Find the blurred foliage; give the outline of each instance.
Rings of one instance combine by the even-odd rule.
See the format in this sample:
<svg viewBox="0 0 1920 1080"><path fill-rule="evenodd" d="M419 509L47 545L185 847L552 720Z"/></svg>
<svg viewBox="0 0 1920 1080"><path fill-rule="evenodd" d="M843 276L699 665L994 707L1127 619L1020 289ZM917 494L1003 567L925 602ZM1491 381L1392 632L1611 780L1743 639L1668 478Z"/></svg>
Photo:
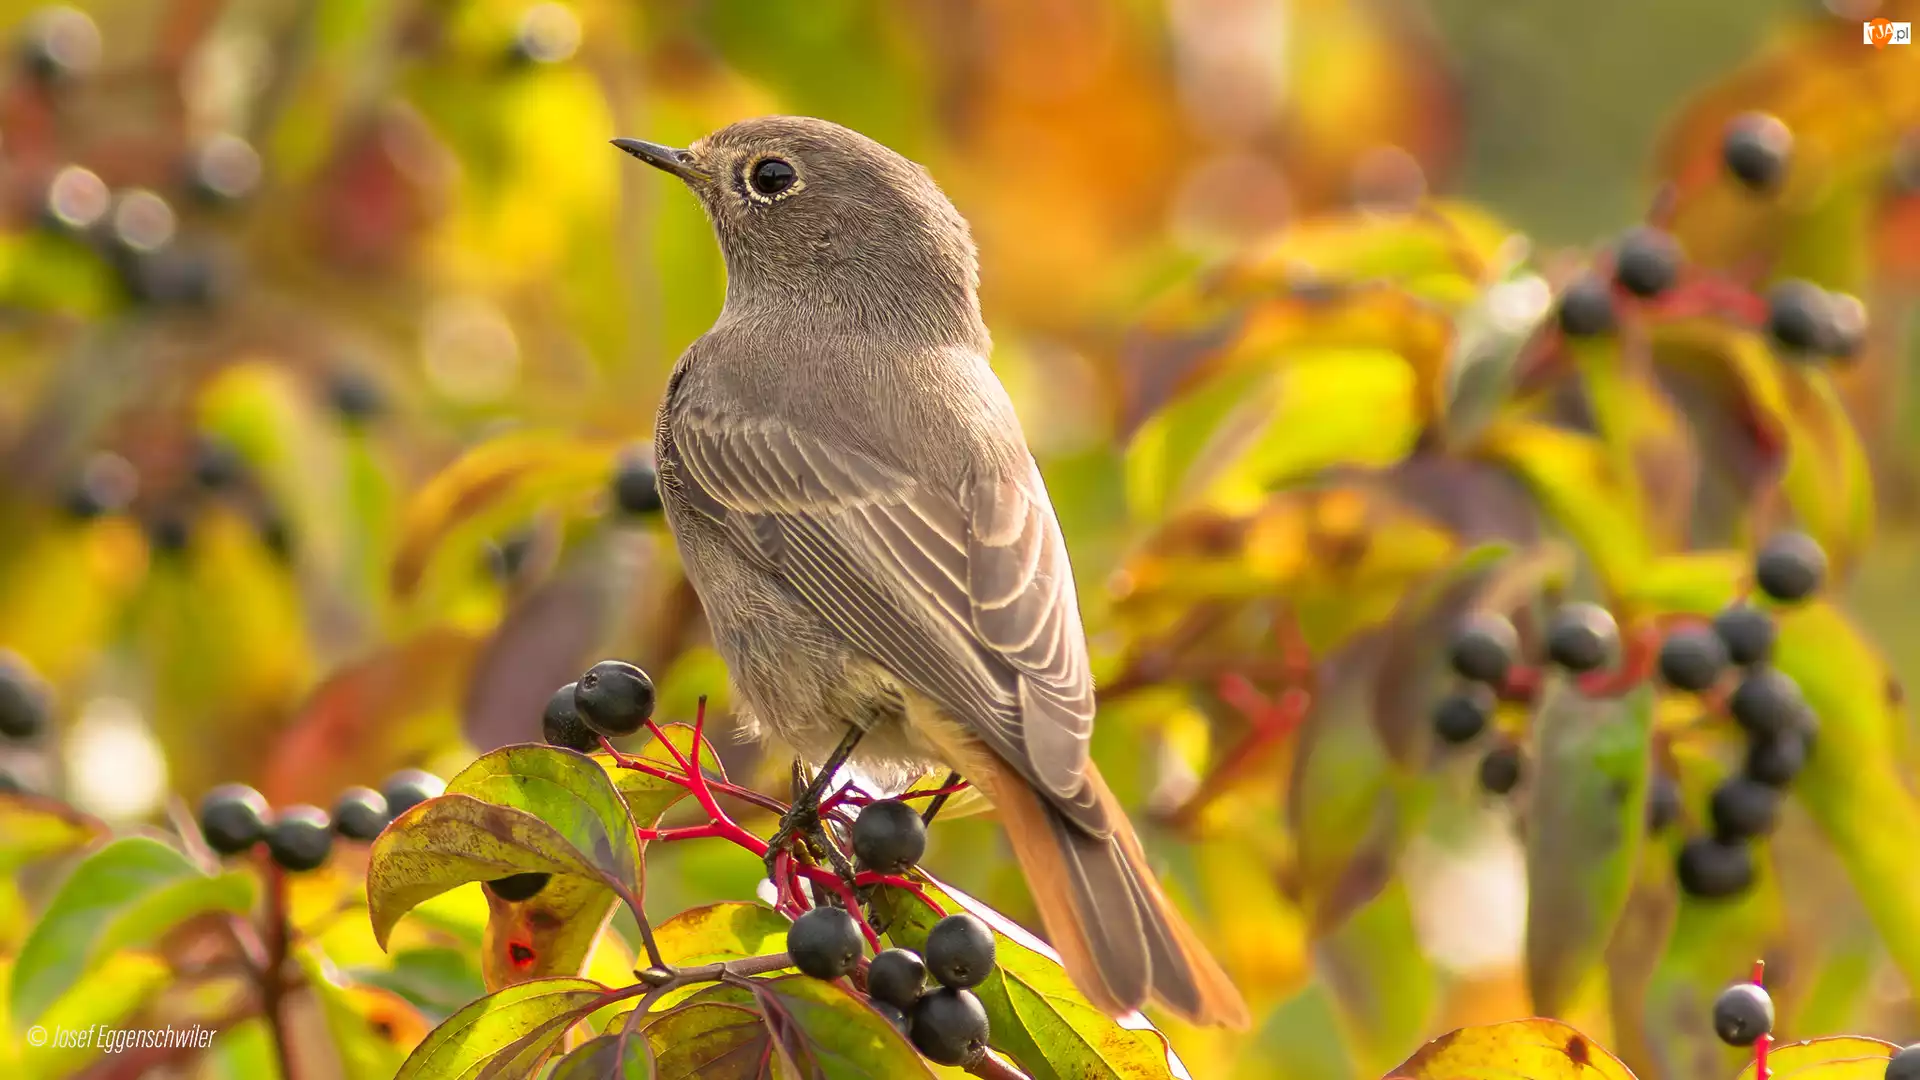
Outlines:
<svg viewBox="0 0 1920 1080"><path fill-rule="evenodd" d="M202 1023L220 1033L186 1077L272 1076L275 1033L217 956L219 913L263 904L244 872L211 873L187 809L219 782L251 782L276 805L319 803L409 765L453 775L487 752L536 739L546 697L598 656L628 657L658 677L663 720L688 721L700 694L724 718L726 678L658 515L623 512L610 481L646 458L654 406L673 360L718 312L725 280L695 203L604 144L614 134L681 144L745 115L798 111L849 123L928 165L975 227L996 354L1068 533L1103 693L1094 754L1141 822L1161 874L1255 1008L1253 1033L1205 1032L1153 1017L1194 1076L1335 1080L1385 1074L1440 1032L1546 1013L1586 1031L1643 1079L1735 1074L1707 1021L1713 994L1764 955L1784 1032L1911 1040L1920 963L1920 805L1902 679L1919 669L1914 298L1920 287L1920 71L1910 50L1864 47L1859 20L1920 14L1914 3L1537 5L1337 0L821 0L817 2L98 0L61 15L5 0L0 22L16 43L0 99L0 648L53 702L49 733L0 747L0 769L37 795L0 795L1 1074L135 1076L153 1061L26 1052L25 1023ZM1570 598L1604 603L1640 676L1660 634L1750 593L1751 549L1787 526L1816 537L1831 562L1823 596L1779 613L1778 661L1821 718L1820 742L1738 900L1682 896L1674 858L1740 751L1716 704L1643 682L1624 695L1552 682L1496 710L1491 740L1524 748L1525 775L1507 800L1476 790L1473 759L1435 746L1430 708L1451 687L1446 640L1465 612L1507 612L1534 659L1552 608ZM432 1028L487 990L502 917L468 884L421 904L381 947L366 916L365 850L344 844L324 871L293 877L286 899L299 971L276 1014L322 1075L388 1077ZM1566 298L1612 266L1628 225L1662 228L1685 255L1676 283L1649 299L1613 289L1611 333L1562 334ZM643 908L655 918L753 896L761 865L721 844L652 849ZM1859 300L1867 320L1850 358L1809 364L1768 332L1770 289L1792 278ZM992 908L1029 923L1034 910L987 814L942 823L925 863ZM1757 109L1792 133L1784 182L1756 193L1726 171L1723 133ZM639 942L633 914L613 915L581 977L626 984ZM728 774L784 793L786 764L716 735ZM1664 774L1683 792L1680 826L1645 829L1638 804ZM72 858L85 851L125 915L95 912Z"/></svg>

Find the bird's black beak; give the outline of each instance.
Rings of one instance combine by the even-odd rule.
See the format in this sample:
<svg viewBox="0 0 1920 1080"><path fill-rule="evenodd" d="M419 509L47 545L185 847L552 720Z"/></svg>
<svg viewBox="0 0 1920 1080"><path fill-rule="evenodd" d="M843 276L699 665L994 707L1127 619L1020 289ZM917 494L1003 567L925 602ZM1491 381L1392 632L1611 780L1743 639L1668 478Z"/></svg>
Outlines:
<svg viewBox="0 0 1920 1080"><path fill-rule="evenodd" d="M676 149L645 141L627 138L611 139L612 145L653 166L687 181L707 181L710 175L697 167L693 156L688 150Z"/></svg>

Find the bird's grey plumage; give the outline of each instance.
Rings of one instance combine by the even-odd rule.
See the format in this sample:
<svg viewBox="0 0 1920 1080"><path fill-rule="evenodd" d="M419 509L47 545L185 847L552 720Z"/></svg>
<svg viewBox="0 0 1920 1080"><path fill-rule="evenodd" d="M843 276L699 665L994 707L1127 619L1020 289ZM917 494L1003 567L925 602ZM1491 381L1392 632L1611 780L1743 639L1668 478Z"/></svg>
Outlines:
<svg viewBox="0 0 1920 1080"><path fill-rule="evenodd" d="M1104 837L1110 828L1084 781L1094 701L1082 627L1064 542L1011 403L985 359L991 344L972 291L978 274L964 224L924 172L876 144L843 149L852 133L793 117L721 132L695 151L707 162L738 141L763 153L774 146L798 165L816 203L781 229L751 216L785 211L724 188L707 203L728 255L729 291L717 325L682 356L660 414L655 441L668 512L677 533L692 536L694 579L732 574L800 601L850 645L967 722L993 749L1018 766L1078 824ZM747 679L741 686L757 717L806 750L836 743L845 710L811 720L818 709L756 699L773 696ZM884 178L892 195L942 213L949 231L900 234L873 231L871 200L833 197ZM878 734L865 759L915 772L935 766ZM740 640L720 647L743 657L761 644L751 628L739 627ZM726 236L751 230L777 234L775 242L726 244ZM914 289L926 279L952 283L953 291ZM838 666L843 657L809 655ZM715 163L716 176L739 172Z"/></svg>
<svg viewBox="0 0 1920 1080"><path fill-rule="evenodd" d="M1245 1003L1153 881L1137 839L1088 756L1095 701L1077 596L1059 524L1011 403L987 361L991 345L977 302L978 262L964 221L923 169L871 140L825 121L778 116L735 124L682 151L621 139L622 147L681 177L703 202L725 254L729 283L721 316L677 363L660 408L654 440L667 519L750 719L817 763L829 757L853 723L865 731L852 760L880 781L899 785L942 765L957 768L995 801L1025 869L1056 945L1089 998L1113 1012L1139 1008L1152 994L1188 1018L1245 1025ZM772 156L796 169L789 188L770 195L749 182L755 167Z"/></svg>

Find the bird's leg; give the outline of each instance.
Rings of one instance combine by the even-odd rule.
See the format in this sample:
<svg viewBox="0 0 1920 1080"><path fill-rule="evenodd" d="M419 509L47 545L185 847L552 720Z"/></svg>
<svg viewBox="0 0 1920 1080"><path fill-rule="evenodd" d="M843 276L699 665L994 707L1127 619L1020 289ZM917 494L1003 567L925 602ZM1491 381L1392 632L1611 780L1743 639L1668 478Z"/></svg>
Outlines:
<svg viewBox="0 0 1920 1080"><path fill-rule="evenodd" d="M952 793L948 791L944 791L930 799L922 815L923 824L930 825ZM939 787L944 788L951 788L960 783L963 778L958 771L951 771Z"/></svg>
<svg viewBox="0 0 1920 1080"><path fill-rule="evenodd" d="M769 877L773 877L773 864L778 852L784 849L796 837L803 838L822 849L832 861L835 871L850 881L853 875L852 867L827 835L820 818L819 806L832 779L852 753L864 734L864 728L850 724L848 732L780 820L779 825L769 842L766 859Z"/></svg>

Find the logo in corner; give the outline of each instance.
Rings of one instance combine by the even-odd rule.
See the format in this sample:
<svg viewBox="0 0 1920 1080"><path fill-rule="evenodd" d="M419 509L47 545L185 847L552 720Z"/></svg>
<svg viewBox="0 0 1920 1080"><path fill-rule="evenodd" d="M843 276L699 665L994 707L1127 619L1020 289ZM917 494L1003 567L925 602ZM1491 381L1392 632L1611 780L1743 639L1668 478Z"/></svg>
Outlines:
<svg viewBox="0 0 1920 1080"><path fill-rule="evenodd" d="M1888 44L1905 45L1910 44L1912 40L1912 24L1908 22L1896 22L1883 18L1876 18L1863 23L1863 42L1877 49L1884 49Z"/></svg>

